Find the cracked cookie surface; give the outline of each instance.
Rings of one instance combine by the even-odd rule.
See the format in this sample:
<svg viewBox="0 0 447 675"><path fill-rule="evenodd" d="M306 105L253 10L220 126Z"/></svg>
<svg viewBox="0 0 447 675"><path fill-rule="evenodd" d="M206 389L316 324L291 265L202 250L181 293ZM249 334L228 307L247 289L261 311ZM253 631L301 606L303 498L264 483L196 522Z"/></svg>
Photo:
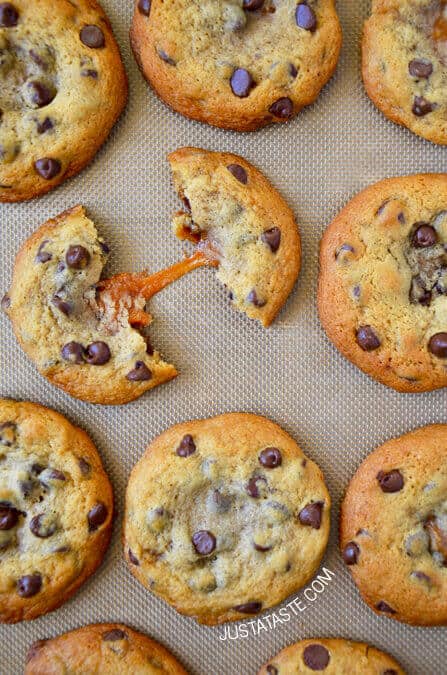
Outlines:
<svg viewBox="0 0 447 675"><path fill-rule="evenodd" d="M343 557L365 601L377 614L415 625L447 625L447 425L432 425L419 429L387 442L370 454L361 465L348 486L341 512L340 541Z"/></svg>
<svg viewBox="0 0 447 675"><path fill-rule="evenodd" d="M178 213L174 219L175 232L179 238L192 240L195 244L205 240L216 253L219 264L215 275L228 289L233 307L260 321L265 326L270 325L286 301L298 277L301 261L301 248L299 231L293 213L282 197L261 172L243 158L229 153L212 152L194 148L181 148L168 156L173 176L174 185L185 206L185 211Z"/></svg>
<svg viewBox="0 0 447 675"><path fill-rule="evenodd" d="M161 98L176 111L188 117L221 127L244 131L252 130L270 123L287 121L302 108L314 101L335 70L341 45L341 30L333 0L307 0L301 3L294 0L174 0L168 3L158 0L136 0L131 35L133 51L145 77Z"/></svg>
<svg viewBox="0 0 447 675"><path fill-rule="evenodd" d="M200 623L213 624L250 617L280 602L307 582L318 568L328 540L330 517L330 498L318 466L305 457L293 439L279 427L265 418L250 414L232 413L209 419L192 421L174 426L155 439L132 471L126 494L126 508L123 538L125 554L130 570L142 584L174 606L179 612L195 617Z"/></svg>
<svg viewBox="0 0 447 675"><path fill-rule="evenodd" d="M373 378L399 391L408 392L426 391L447 386L447 174L427 174L388 179L367 188L352 199L329 226L321 241L318 303L321 322L329 337L342 354Z"/></svg>
<svg viewBox="0 0 447 675"><path fill-rule="evenodd" d="M0 202L25 200L43 194L83 169L93 157L108 135L123 109L127 99L127 80L117 44L114 38L110 24L100 5L94 0L79 0L75 3L68 0L41 0L37 3L25 0L0 3Z"/></svg>
<svg viewBox="0 0 447 675"><path fill-rule="evenodd" d="M12 623L35 618L58 607L69 598L96 569L100 564L110 539L113 507L112 489L96 449L87 435L56 412L36 404L0 398L0 621Z"/></svg>
<svg viewBox="0 0 447 675"><path fill-rule="evenodd" d="M146 391L175 377L177 372L173 366L164 362L142 333L129 323L130 304L124 295L117 308L107 293L103 294L104 305L99 307L97 288L109 249L99 235L92 221L87 218L83 207L78 206L45 223L24 243L16 259L11 288L1 304L11 320L18 341L41 373L54 384L76 398L95 403L112 404L126 403L140 396ZM141 308L145 307L146 301L141 296L135 303Z"/></svg>
<svg viewBox="0 0 447 675"><path fill-rule="evenodd" d="M447 3L443 0L373 0L371 17L365 22L362 47L362 62L363 78L367 93L378 108L390 119L408 128L415 133L435 143L447 145Z"/></svg>
<svg viewBox="0 0 447 675"><path fill-rule="evenodd" d="M287 647L280 652L261 668L258 675L310 675L316 671L328 675L391 675L405 675L403 670L391 656L367 644L338 638L314 638L300 641Z"/></svg>
<svg viewBox="0 0 447 675"><path fill-rule="evenodd" d="M121 624L94 624L77 629L51 639L40 640L32 645L28 653L25 675L60 675L64 673L88 675L157 675L187 675L180 663L162 645L145 635Z"/></svg>

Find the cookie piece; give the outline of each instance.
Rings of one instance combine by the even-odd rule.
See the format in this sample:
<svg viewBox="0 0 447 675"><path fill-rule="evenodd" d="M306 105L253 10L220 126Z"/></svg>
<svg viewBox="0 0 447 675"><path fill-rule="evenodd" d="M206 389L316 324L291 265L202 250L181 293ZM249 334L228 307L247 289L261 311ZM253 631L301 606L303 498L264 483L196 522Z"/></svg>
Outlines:
<svg viewBox="0 0 447 675"><path fill-rule="evenodd" d="M123 539L126 559L133 574L142 584L174 606L181 613L192 616L202 623L211 625L249 617L277 604L304 585L318 568L327 544L330 521L330 499L321 472L315 463L305 457L293 439L277 425L261 416L232 412L209 419L186 422L170 428L153 441L133 470L127 487Z"/></svg>
<svg viewBox="0 0 447 675"><path fill-rule="evenodd" d="M388 179L369 187L354 197L329 226L322 240L320 255L320 272L318 302L321 322L329 337L342 354L370 376L401 392L420 392L447 386L447 174L426 174Z"/></svg>
<svg viewBox="0 0 447 675"><path fill-rule="evenodd" d="M101 563L111 535L113 503L112 489L96 449L87 434L74 426L58 413L37 404L0 399L0 621L11 623L32 619L55 609L68 600Z"/></svg>
<svg viewBox="0 0 447 675"><path fill-rule="evenodd" d="M174 221L176 235L183 239L189 239L196 243L206 241L216 253L219 264L216 273L217 277L229 290L233 306L266 326L270 325L284 304L292 289L299 273L301 260L300 237L294 215L282 197L260 171L241 157L228 153L212 152L195 148L182 148L170 154L168 158L172 169L174 184L186 208L184 212L178 213Z"/></svg>
<svg viewBox="0 0 447 675"><path fill-rule="evenodd" d="M416 625L447 625L447 425L432 425L414 431L387 442L369 455L360 466L350 483L342 506L340 536L343 557L365 601L378 614Z"/></svg>
<svg viewBox="0 0 447 675"><path fill-rule="evenodd" d="M333 0L285 0L279 3L272 0L174 0L168 3L158 0L136 0L131 33L131 42L135 57L146 79L165 103L185 116L219 127L241 131L250 131L274 122L285 122L316 99L320 91L333 74L338 60L342 38L341 29Z"/></svg>
<svg viewBox="0 0 447 675"><path fill-rule="evenodd" d="M110 23L97 0L79 0L75 3L68 0L41 0L37 3L26 0L13 0L0 5L0 187L0 202L14 202L28 199L44 194L80 171L89 163L105 140L122 111L127 99L127 79Z"/></svg>
<svg viewBox="0 0 447 675"><path fill-rule="evenodd" d="M291 645L280 652L265 665L261 669L258 675L304 675L319 672L329 675L396 675L406 675L403 670L393 657L367 644L338 638L318 638L316 639L306 639Z"/></svg>
<svg viewBox="0 0 447 675"><path fill-rule="evenodd" d="M127 625L109 623L89 625L51 639L40 640L32 645L27 656L25 675L58 675L62 672L87 675L106 673L110 675L179 675L187 675L185 670L169 651L156 641L141 633L131 629Z"/></svg>
<svg viewBox="0 0 447 675"><path fill-rule="evenodd" d="M362 49L362 64L363 78L367 93L378 108L391 120L406 127L423 138L442 145L447 144L447 95L445 85L447 74L447 19L445 13L445 3L441 0L434 0L418 2L414 0L373 0L371 15L364 25Z"/></svg>
<svg viewBox="0 0 447 675"><path fill-rule="evenodd" d="M125 403L138 397L148 390L175 377L177 372L173 366L163 361L157 351L153 350L146 338L130 321L138 321L138 310L142 311L146 300L141 296L131 300L124 295L116 306L109 293L101 293L99 304L98 287L101 273L107 257L108 248L99 236L93 222L86 217L83 207L77 206L42 225L23 245L16 259L11 288L3 303L4 308L11 320L18 341L42 374L54 384L76 398L94 403L113 404ZM136 304L137 318L132 320L131 312Z"/></svg>

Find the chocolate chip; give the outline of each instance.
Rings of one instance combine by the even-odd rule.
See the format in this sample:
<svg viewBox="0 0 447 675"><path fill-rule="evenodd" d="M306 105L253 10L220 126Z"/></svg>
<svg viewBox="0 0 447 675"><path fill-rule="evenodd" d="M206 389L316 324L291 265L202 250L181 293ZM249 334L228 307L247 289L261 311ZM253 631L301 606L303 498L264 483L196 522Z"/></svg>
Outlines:
<svg viewBox="0 0 447 675"><path fill-rule="evenodd" d="M251 602L235 606L232 608L236 611L245 614L255 614L259 612L262 608L262 602L253 601Z"/></svg>
<svg viewBox="0 0 447 675"><path fill-rule="evenodd" d="M344 243L336 250L335 254L335 258L337 259L344 253L354 253L355 249L350 244Z"/></svg>
<svg viewBox="0 0 447 675"><path fill-rule="evenodd" d="M433 246L437 243L437 234L434 228L429 225L425 223L416 223L415 226L416 228L413 234L412 241L413 246L417 248L425 248Z"/></svg>
<svg viewBox="0 0 447 675"><path fill-rule="evenodd" d="M176 454L181 457L188 457L193 454L196 450L196 446L191 435L188 434L184 436L176 450Z"/></svg>
<svg viewBox="0 0 447 675"><path fill-rule="evenodd" d="M251 303L252 304L256 307L260 308L266 305L266 301L258 296L258 295L255 289L252 289L248 295L247 298L247 302Z"/></svg>
<svg viewBox="0 0 447 675"><path fill-rule="evenodd" d="M231 496L226 495L216 488L213 492L212 497L216 510L221 513L228 511L232 503L232 499Z"/></svg>
<svg viewBox="0 0 447 675"><path fill-rule="evenodd" d="M246 491L251 497L255 498L259 498L260 494L259 491L258 482L262 482L267 484L267 480L262 476L253 476L248 482L246 486Z"/></svg>
<svg viewBox="0 0 447 675"><path fill-rule="evenodd" d="M46 180L50 180L59 174L61 170L61 164L58 160L51 158L41 158L36 161L34 165L36 170L42 178Z"/></svg>
<svg viewBox="0 0 447 675"><path fill-rule="evenodd" d="M67 361L72 363L79 364L84 363L84 350L83 346L79 343L73 341L66 344L62 347L61 354L62 358Z"/></svg>
<svg viewBox="0 0 447 675"><path fill-rule="evenodd" d="M286 97L282 97L274 102L269 108L269 112L276 117L282 119L287 119L291 117L293 113L293 103L290 98Z"/></svg>
<svg viewBox="0 0 447 675"><path fill-rule="evenodd" d="M294 79L296 78L298 74L298 70L294 64L293 63L289 63L289 72L292 78Z"/></svg>
<svg viewBox="0 0 447 675"><path fill-rule="evenodd" d="M359 546L355 542L351 541L345 547L343 551L343 558L344 562L348 565L353 565L357 564L360 552Z"/></svg>
<svg viewBox="0 0 447 675"><path fill-rule="evenodd" d="M305 30L312 32L316 31L317 25L317 20L314 11L304 2L299 4L296 8L295 17L297 26Z"/></svg>
<svg viewBox="0 0 447 675"><path fill-rule="evenodd" d="M5 422L0 425L0 444L8 447L12 446L16 439L16 425L12 422Z"/></svg>
<svg viewBox="0 0 447 675"><path fill-rule="evenodd" d="M126 375L126 379L133 382L140 381L146 381L152 379L152 373L142 361L137 361L135 364L135 368Z"/></svg>
<svg viewBox="0 0 447 675"><path fill-rule="evenodd" d="M102 635L103 642L104 641L116 641L126 639L128 637L126 633L120 629L114 629L112 630L107 632Z"/></svg>
<svg viewBox="0 0 447 675"><path fill-rule="evenodd" d="M382 675L398 675L397 671L394 669L388 669L384 671Z"/></svg>
<svg viewBox="0 0 447 675"><path fill-rule="evenodd" d="M447 358L447 332L441 332L433 335L430 339L428 344L428 348L431 353L440 358Z"/></svg>
<svg viewBox="0 0 447 675"><path fill-rule="evenodd" d="M327 649L323 645L317 644L310 644L304 649L303 656L303 660L306 666L312 670L316 671L320 671L325 669L329 663L330 659L330 655Z"/></svg>
<svg viewBox="0 0 447 675"><path fill-rule="evenodd" d="M246 70L242 68L238 68L234 70L232 75L230 79L230 85L233 92L237 97L244 98L248 96L251 90L254 85L254 81L250 73Z"/></svg>
<svg viewBox="0 0 447 675"><path fill-rule="evenodd" d="M0 531L6 531L10 530L16 526L19 519L20 513L17 509L10 505L5 503L0 503Z"/></svg>
<svg viewBox="0 0 447 675"><path fill-rule="evenodd" d="M52 254L44 250L44 247L48 244L48 240L44 240L40 245L37 252L36 257L36 261L42 263L49 262L52 258Z"/></svg>
<svg viewBox="0 0 447 675"><path fill-rule="evenodd" d="M0 305L1 303L1 307L2 311L6 311L11 305L11 299L9 295L7 294L5 294L2 299Z"/></svg>
<svg viewBox="0 0 447 675"><path fill-rule="evenodd" d="M209 531L201 530L194 533L192 537L192 542L194 547L196 551L199 555L208 555L212 553L215 549L216 545L216 539L214 535Z"/></svg>
<svg viewBox="0 0 447 675"><path fill-rule="evenodd" d="M429 583L431 583L431 578L426 574L420 571L415 571L411 573L411 576L418 579L419 580Z"/></svg>
<svg viewBox="0 0 447 675"><path fill-rule="evenodd" d="M266 671L268 675L279 675L279 671L278 670L275 666L271 665L267 665L266 667Z"/></svg>
<svg viewBox="0 0 447 675"><path fill-rule="evenodd" d="M9 2L5 2L0 4L0 27L10 28L16 26L19 18L19 14L16 8Z"/></svg>
<svg viewBox="0 0 447 675"><path fill-rule="evenodd" d="M106 255L110 253L110 248L107 243L106 243L102 241L98 241L100 247L103 253L106 254Z"/></svg>
<svg viewBox="0 0 447 675"><path fill-rule="evenodd" d="M29 82L27 86L30 93L30 97L33 104L40 108L47 106L54 99L56 94L55 91L50 90L47 86L42 83L37 81L32 81L34 82Z"/></svg>
<svg viewBox="0 0 447 675"><path fill-rule="evenodd" d="M82 70L81 71L81 76L84 77L89 77L93 79L97 79L98 77L98 73L96 70L92 69L84 69Z"/></svg>
<svg viewBox="0 0 447 675"><path fill-rule="evenodd" d="M148 336L145 337L146 347L146 353L150 356L152 356L154 353L154 349Z"/></svg>
<svg viewBox="0 0 447 675"><path fill-rule="evenodd" d="M424 306L429 306L431 302L432 298L432 294L431 290L424 288L424 283L420 276L412 278L410 289L409 298L411 303L416 304L420 304Z"/></svg>
<svg viewBox="0 0 447 675"><path fill-rule="evenodd" d="M168 64L172 66L176 66L176 61L171 57L163 50L159 48L158 53L158 54L161 59Z"/></svg>
<svg viewBox="0 0 447 675"><path fill-rule="evenodd" d="M312 502L306 505L299 513L299 520L302 525L311 527L318 530L321 525L324 502L321 501L317 502Z"/></svg>
<svg viewBox="0 0 447 675"><path fill-rule="evenodd" d="M105 46L105 39L103 31L99 27L95 25L86 25L81 29L80 34L80 39L83 44L90 48L96 49L101 48Z"/></svg>
<svg viewBox="0 0 447 675"><path fill-rule="evenodd" d="M80 470L83 476L86 476L90 474L91 470L91 466L83 457L79 458L78 463Z"/></svg>
<svg viewBox="0 0 447 675"><path fill-rule="evenodd" d="M128 556L131 563L136 566L139 566L140 564L139 560L136 557L133 553L129 547L128 552Z"/></svg>
<svg viewBox="0 0 447 675"><path fill-rule="evenodd" d="M261 451L258 458L260 463L266 468L272 469L277 467L282 464L282 457L281 453L279 449L275 447L268 447Z"/></svg>
<svg viewBox="0 0 447 675"><path fill-rule="evenodd" d="M404 483L404 478L399 470L393 470L389 472L380 471L377 475L377 479L379 483L380 487L384 493L393 493L398 492L403 489Z"/></svg>
<svg viewBox="0 0 447 675"><path fill-rule="evenodd" d="M277 227L273 227L263 232L261 236L261 240L268 245L273 253L276 253L280 245L281 237L281 230Z"/></svg>
<svg viewBox="0 0 447 675"><path fill-rule="evenodd" d="M272 549L272 546L262 546L255 543L253 545L255 550L259 551L260 552L267 552Z"/></svg>
<svg viewBox="0 0 447 675"><path fill-rule="evenodd" d="M29 527L31 531L36 537L41 538L47 538L53 535L56 530L56 524L52 523L46 526L44 521L45 515L43 514L39 514L31 519Z"/></svg>
<svg viewBox="0 0 447 675"><path fill-rule="evenodd" d="M49 469L46 473L46 478L49 480L56 480L63 481L67 480L65 475L62 471L55 469Z"/></svg>
<svg viewBox="0 0 447 675"><path fill-rule="evenodd" d="M45 467L37 463L33 463L31 466L31 472L35 475L37 476L40 475L45 468Z"/></svg>
<svg viewBox="0 0 447 675"><path fill-rule="evenodd" d="M42 639L33 643L28 651L26 658L26 663L29 663L38 653L42 647L46 644L48 640L46 639Z"/></svg>
<svg viewBox="0 0 447 675"><path fill-rule="evenodd" d="M89 533L97 530L99 526L103 524L106 520L108 515L108 510L106 506L102 502L98 502L89 512L87 516Z"/></svg>
<svg viewBox="0 0 447 675"><path fill-rule="evenodd" d="M418 78L426 79L431 75L433 71L433 67L432 63L426 60L418 59L414 59L409 62L409 72L411 76Z"/></svg>
<svg viewBox="0 0 447 675"><path fill-rule="evenodd" d="M263 4L264 4L264 0L243 0L243 8L248 11L255 11L261 8L262 8Z"/></svg>
<svg viewBox="0 0 447 675"><path fill-rule="evenodd" d="M380 601L380 602L376 604L376 609L382 612L393 614L396 614L396 611L392 608L385 602L384 601Z"/></svg>
<svg viewBox="0 0 447 675"><path fill-rule="evenodd" d="M84 247L80 245L73 245L68 248L66 253L65 258L67 264L69 268L79 270L84 269L89 263L91 257L89 251Z"/></svg>
<svg viewBox="0 0 447 675"><path fill-rule="evenodd" d="M97 341L87 346L84 357L87 362L91 365L99 366L107 363L111 358L111 353L109 348L107 344L101 341Z"/></svg>
<svg viewBox="0 0 447 675"><path fill-rule="evenodd" d="M73 309L73 304L61 298L57 295L54 295L51 302L55 307L65 315L68 316L70 315Z"/></svg>
<svg viewBox="0 0 447 675"><path fill-rule="evenodd" d="M140 13L146 16L150 16L151 4L151 0L139 0L138 5L138 9Z"/></svg>
<svg viewBox="0 0 447 675"><path fill-rule="evenodd" d="M40 574L35 574L31 575L26 575L20 578L17 583L17 591L19 596L24 598L28 598L33 596L37 594L41 589L42 585L42 578Z"/></svg>
<svg viewBox="0 0 447 675"><path fill-rule="evenodd" d="M52 129L53 129L54 125L51 119L52 118L47 117L42 121L38 121L37 124L37 130L39 134L42 134Z"/></svg>
<svg viewBox="0 0 447 675"><path fill-rule="evenodd" d="M428 101L422 96L416 96L412 107L412 111L416 116L421 117L433 111L433 104Z"/></svg>
<svg viewBox="0 0 447 675"><path fill-rule="evenodd" d="M246 170L241 166L237 164L231 164L227 166L228 171L240 182L243 184L247 184L248 178Z"/></svg>
<svg viewBox="0 0 447 675"><path fill-rule="evenodd" d="M365 351L372 351L380 347L381 342L374 330L371 326L366 325L359 327L356 338L359 346Z"/></svg>

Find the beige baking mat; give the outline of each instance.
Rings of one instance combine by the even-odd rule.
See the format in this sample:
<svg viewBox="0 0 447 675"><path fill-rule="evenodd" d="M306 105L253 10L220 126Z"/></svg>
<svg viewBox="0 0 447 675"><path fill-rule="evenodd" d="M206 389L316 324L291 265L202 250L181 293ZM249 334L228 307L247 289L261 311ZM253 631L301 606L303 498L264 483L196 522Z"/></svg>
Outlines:
<svg viewBox="0 0 447 675"><path fill-rule="evenodd" d="M170 112L147 88L130 54L128 37L132 0L103 0L122 49L131 83L129 108L92 166L45 198L25 204L0 206L1 250L0 291L8 289L14 256L20 243L44 220L77 203L84 202L113 251L109 271L157 269L179 258L181 246L170 233L170 212L178 206L172 187L165 154L185 144L241 154L261 168L292 205L300 224L304 249L302 274L294 293L274 326L267 331L230 309L226 295L210 270L199 270L163 292L153 301L153 341L182 373L176 380L143 396L138 402L121 407L93 406L76 401L45 382L17 346L7 318L0 318L0 395L40 402L54 408L85 429L96 442L114 486L118 512L113 541L103 566L72 600L60 609L33 622L0 627L0 674L20 674L27 646L36 639L51 636L90 622L113 621L127 623L152 635L174 652L190 672L203 675L249 675L282 647L304 637L332 635L367 641L392 652L412 675L447 674L445 629L414 629L376 616L362 602L338 554L336 537L339 501L350 477L366 453L385 440L424 423L446 421L446 391L420 395L401 395L371 381L348 363L332 348L319 326L315 305L318 241L325 226L351 196L370 183L387 176L446 169L446 150L432 145L385 120L366 99L359 76L359 33L368 9L367 1L344 0L338 4L344 31L344 45L337 73L316 104L288 124L245 135L208 128ZM153 437L171 424L236 409L266 414L289 431L323 470L334 502L332 536L324 563L336 575L314 602L298 594L306 608L283 623L243 638L221 641L222 630L197 626L143 589L126 569L121 552L120 532L123 496L129 471Z"/></svg>

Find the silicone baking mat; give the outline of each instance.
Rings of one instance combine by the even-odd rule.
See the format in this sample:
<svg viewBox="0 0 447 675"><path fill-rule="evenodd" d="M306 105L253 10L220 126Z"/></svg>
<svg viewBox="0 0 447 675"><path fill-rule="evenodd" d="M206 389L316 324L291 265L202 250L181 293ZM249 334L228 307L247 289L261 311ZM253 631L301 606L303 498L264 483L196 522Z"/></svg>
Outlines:
<svg viewBox="0 0 447 675"><path fill-rule="evenodd" d="M180 377L124 407L86 405L58 391L43 379L19 349L6 318L0 318L0 394L50 405L86 430L96 442L114 486L117 512L113 541L102 567L63 608L32 622L0 627L0 672L4 675L21 673L27 646L36 639L52 636L90 622L114 621L128 623L163 642L192 673L203 675L251 675L284 645L308 636L339 636L366 641L395 654L410 674L438 675L447 673L445 629L415 629L374 615L362 602L340 558L337 545L338 509L345 487L360 461L378 444L421 424L446 421L446 391L415 395L398 394L368 379L339 355L329 343L318 323L315 300L318 266L318 244L322 231L349 198L367 185L386 176L445 170L445 151L388 122L370 103L362 88L359 67L359 40L362 23L370 7L365 0L343 0L338 7L344 31L344 44L336 75L314 104L289 123L249 134L226 132L189 121L170 111L147 87L131 55L128 38L133 1L103 0L121 47L130 81L130 105L105 146L88 170L44 198L27 203L0 206L1 248L0 293L9 287L14 256L22 240L48 218L82 201L113 250L108 272L155 270L180 258L181 246L171 233L170 214L178 205L165 156L183 144L239 153L262 169L291 204L300 225L303 243L303 270L294 292L275 324L267 331L230 308L226 294L210 270L199 270L162 292L150 305L155 318L151 333L154 344L180 369ZM333 500L332 535L324 562L330 581L314 585L318 592L298 593L304 611L289 610L290 620L273 626L272 619L248 627L249 636L223 640L224 628L206 628L182 616L144 589L127 571L122 555L120 535L124 491L129 471L154 436L176 422L236 410L266 414L285 428L323 469ZM236 624L227 624L234 638Z"/></svg>

